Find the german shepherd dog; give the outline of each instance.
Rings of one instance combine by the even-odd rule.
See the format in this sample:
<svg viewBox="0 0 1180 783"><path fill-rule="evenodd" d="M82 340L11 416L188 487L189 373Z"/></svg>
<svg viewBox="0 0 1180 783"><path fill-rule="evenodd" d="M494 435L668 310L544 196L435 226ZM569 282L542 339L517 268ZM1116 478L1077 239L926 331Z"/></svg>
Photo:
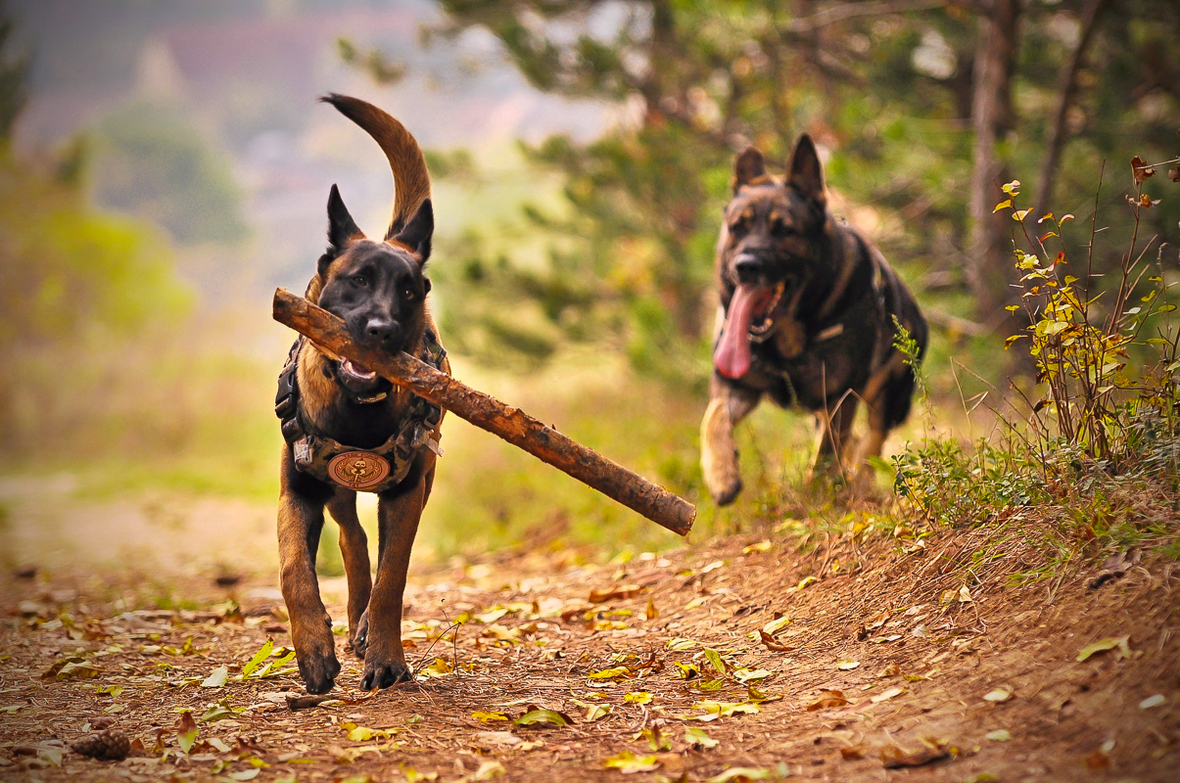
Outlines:
<svg viewBox="0 0 1180 783"><path fill-rule="evenodd" d="M326 507L337 524L349 594L347 606L351 649L364 660L362 689L383 688L410 678L401 643L402 600L413 540L434 480L441 411L363 367L323 352L307 339L298 340L280 377L276 406L286 441L282 456L278 531L282 589L301 676L309 693L329 692L340 670L330 619L319 594L314 562ZM352 219L334 184L328 199L328 245L306 290L306 298L343 319L354 341L393 354L404 350L448 373L450 369L425 303L431 284L424 274L434 228L428 171L419 145L403 125L385 112L358 99L332 94L323 98L374 138L390 162L396 189L392 220L383 240L368 239ZM356 511L356 490L377 492L379 539L375 584L371 579L367 540Z"/></svg>
<svg viewBox="0 0 1180 783"><path fill-rule="evenodd" d="M785 183L768 174L762 152L750 146L736 157L732 199L726 206L716 253L716 282L721 299L713 359L710 401L701 425L701 464L707 488L718 505L730 504L742 489L733 429L766 396L781 406L799 406L817 415L819 443L811 467L840 474L879 454L887 432L907 419L915 382L914 370L894 346L897 319L924 353L928 327L913 297L879 252L859 234L829 215L821 163L811 138L804 134L795 147ZM851 425L860 400L868 410L868 435L857 455L850 439Z"/></svg>

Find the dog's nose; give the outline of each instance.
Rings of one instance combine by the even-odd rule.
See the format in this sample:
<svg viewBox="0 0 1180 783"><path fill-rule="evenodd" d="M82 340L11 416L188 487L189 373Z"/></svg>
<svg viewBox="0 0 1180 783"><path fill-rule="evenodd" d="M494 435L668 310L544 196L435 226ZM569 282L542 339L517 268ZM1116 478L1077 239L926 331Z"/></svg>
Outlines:
<svg viewBox="0 0 1180 783"><path fill-rule="evenodd" d="M392 320L383 318L369 318L365 328L365 335L372 341L386 347L397 345L401 336L401 329L398 323Z"/></svg>
<svg viewBox="0 0 1180 783"><path fill-rule="evenodd" d="M733 267L740 283L754 283L763 271L763 265L757 256L749 253L743 253L736 258Z"/></svg>

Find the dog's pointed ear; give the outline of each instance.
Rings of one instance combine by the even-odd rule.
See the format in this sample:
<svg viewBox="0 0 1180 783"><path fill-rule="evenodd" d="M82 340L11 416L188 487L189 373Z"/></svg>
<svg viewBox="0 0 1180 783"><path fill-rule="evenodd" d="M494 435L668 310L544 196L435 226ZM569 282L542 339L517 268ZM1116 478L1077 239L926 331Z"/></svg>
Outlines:
<svg viewBox="0 0 1180 783"><path fill-rule="evenodd" d="M338 254L344 250L349 241L363 237L363 233L356 224L344 203L340 195L337 185L333 184L330 191L327 207L329 221L328 234L330 249Z"/></svg>
<svg viewBox="0 0 1180 783"><path fill-rule="evenodd" d="M809 135L805 133L800 138L793 153L789 169L788 183L803 196L820 205L826 204L826 194L822 166L814 143Z"/></svg>
<svg viewBox="0 0 1180 783"><path fill-rule="evenodd" d="M732 188L734 195L744 186L765 180L767 176L764 157L760 150L750 145L738 155L735 161Z"/></svg>
<svg viewBox="0 0 1180 783"><path fill-rule="evenodd" d="M330 191L327 208L329 222L328 229L329 247L317 262L317 270L321 283L331 263L342 254L349 242L355 239L363 238L363 234L349 213L339 193L337 185L333 184Z"/></svg>
<svg viewBox="0 0 1180 783"><path fill-rule="evenodd" d="M434 227L434 219L431 199L427 198L423 201L414 214L400 231L390 238L408 247L418 255L421 263L425 264L430 255L432 238Z"/></svg>

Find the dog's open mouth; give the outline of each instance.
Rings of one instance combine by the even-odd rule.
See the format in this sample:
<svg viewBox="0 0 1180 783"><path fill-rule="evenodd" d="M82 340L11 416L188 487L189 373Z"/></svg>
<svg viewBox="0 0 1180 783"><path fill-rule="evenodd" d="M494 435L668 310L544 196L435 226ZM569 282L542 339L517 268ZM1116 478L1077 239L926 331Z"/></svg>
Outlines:
<svg viewBox="0 0 1180 783"><path fill-rule="evenodd" d="M383 391L382 386L387 382L375 372L360 366L347 359L342 359L338 365L337 377L340 383L351 392L361 397L368 397Z"/></svg>
<svg viewBox="0 0 1180 783"><path fill-rule="evenodd" d="M774 286L739 285L732 296L721 336L713 356L715 368L724 376L735 379L743 377L748 371L751 363L751 340L763 339L773 328L772 313L780 301L785 285L781 282Z"/></svg>

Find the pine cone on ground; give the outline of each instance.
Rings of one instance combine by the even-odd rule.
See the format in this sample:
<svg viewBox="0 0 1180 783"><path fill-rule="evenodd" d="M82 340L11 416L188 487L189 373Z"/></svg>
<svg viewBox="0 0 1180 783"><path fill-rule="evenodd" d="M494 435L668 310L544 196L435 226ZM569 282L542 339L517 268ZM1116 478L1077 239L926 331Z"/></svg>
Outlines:
<svg viewBox="0 0 1180 783"><path fill-rule="evenodd" d="M116 728L112 727L98 732L94 732L86 735L70 746L72 750L82 755L104 761L120 761L126 758L130 751L130 742L126 735Z"/></svg>

